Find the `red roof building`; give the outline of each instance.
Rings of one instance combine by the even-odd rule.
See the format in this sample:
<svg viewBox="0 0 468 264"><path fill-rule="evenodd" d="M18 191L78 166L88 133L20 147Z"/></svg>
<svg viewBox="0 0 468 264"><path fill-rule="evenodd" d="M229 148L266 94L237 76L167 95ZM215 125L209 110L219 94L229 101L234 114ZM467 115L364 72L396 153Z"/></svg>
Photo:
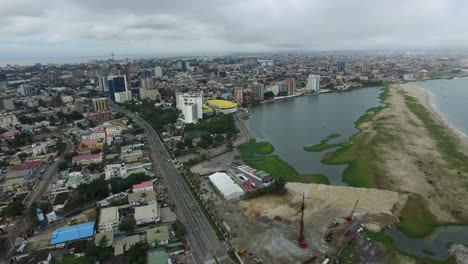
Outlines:
<svg viewBox="0 0 468 264"><path fill-rule="evenodd" d="M141 183L133 185L133 192L141 192L153 190L153 185L151 181L146 181Z"/></svg>
<svg viewBox="0 0 468 264"><path fill-rule="evenodd" d="M13 131L8 131L1 134L1 138L8 139L13 139L17 134L21 134L22 133L18 130L11 130Z"/></svg>
<svg viewBox="0 0 468 264"><path fill-rule="evenodd" d="M103 154L101 153L97 153L99 154L90 154L75 156L72 159L72 163L74 164L83 165L97 163L101 163L102 161Z"/></svg>
<svg viewBox="0 0 468 264"><path fill-rule="evenodd" d="M27 162L17 165L13 166L10 170L27 170L34 169L40 166L42 162L40 161L30 161L32 162Z"/></svg>

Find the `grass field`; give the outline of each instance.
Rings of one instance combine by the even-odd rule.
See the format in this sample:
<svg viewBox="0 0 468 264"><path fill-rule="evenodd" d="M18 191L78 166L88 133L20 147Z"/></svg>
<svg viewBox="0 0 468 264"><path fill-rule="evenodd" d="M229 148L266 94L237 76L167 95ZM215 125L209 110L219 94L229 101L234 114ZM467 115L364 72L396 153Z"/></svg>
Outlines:
<svg viewBox="0 0 468 264"><path fill-rule="evenodd" d="M405 102L407 106L423 123L427 130L429 134L435 141L438 149L442 155L454 168L463 170L468 172L468 162L467 164L468 157L464 153L459 150L458 140L452 136L452 134L449 129L443 124L434 119L432 113L422 105L414 98L408 95L405 95Z"/></svg>
<svg viewBox="0 0 468 264"><path fill-rule="evenodd" d="M267 155L274 152L274 148L269 142L257 142L254 140L251 141L238 147L240 154L238 158L241 159L250 166L256 169L263 170L271 174L273 178L277 179L282 177L285 181L290 182L317 183L330 184L328 179L326 176L319 174L311 174L301 175L290 165L284 161L277 155Z"/></svg>
<svg viewBox="0 0 468 264"><path fill-rule="evenodd" d="M406 204L402 211L400 219L400 224L398 227L401 231L412 237L423 237L430 234L436 226L436 222L433 215L427 208L427 204L424 198L420 196L414 194L410 195Z"/></svg>

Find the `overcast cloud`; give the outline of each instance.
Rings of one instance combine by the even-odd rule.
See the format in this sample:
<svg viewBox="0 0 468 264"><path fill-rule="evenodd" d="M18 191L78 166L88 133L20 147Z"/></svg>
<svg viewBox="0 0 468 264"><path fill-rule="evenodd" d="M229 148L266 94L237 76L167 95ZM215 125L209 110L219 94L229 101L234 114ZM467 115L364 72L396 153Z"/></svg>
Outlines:
<svg viewBox="0 0 468 264"><path fill-rule="evenodd" d="M29 56L70 56L105 55L112 51L118 54L198 52L251 51L301 50L341 50L439 48L468 48L468 1L464 0L278 0L259 1L255 0L69 0L0 0L0 57Z"/></svg>

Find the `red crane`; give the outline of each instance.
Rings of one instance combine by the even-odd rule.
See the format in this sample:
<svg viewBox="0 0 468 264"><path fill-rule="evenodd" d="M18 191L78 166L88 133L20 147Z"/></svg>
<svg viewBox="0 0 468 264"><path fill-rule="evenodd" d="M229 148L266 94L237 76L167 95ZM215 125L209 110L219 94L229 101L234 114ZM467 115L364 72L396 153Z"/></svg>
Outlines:
<svg viewBox="0 0 468 264"><path fill-rule="evenodd" d="M301 216L300 227L299 240L298 238L299 247L303 248L307 248L308 246L308 244L306 240L305 241L304 228L304 217L305 201L305 197L303 192L303 200L301 208Z"/></svg>

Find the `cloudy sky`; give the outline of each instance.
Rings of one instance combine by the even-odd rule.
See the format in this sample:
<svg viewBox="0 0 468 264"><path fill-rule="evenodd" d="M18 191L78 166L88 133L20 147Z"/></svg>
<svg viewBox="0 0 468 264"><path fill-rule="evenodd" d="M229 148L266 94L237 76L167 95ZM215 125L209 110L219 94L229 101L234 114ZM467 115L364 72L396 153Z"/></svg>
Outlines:
<svg viewBox="0 0 468 264"><path fill-rule="evenodd" d="M290 50L347 50L384 49L441 48L459 48L468 47L468 1L464 0L260 0L0 0L0 58L59 56L104 56L113 51L118 54L156 54L188 52L265 51Z"/></svg>

